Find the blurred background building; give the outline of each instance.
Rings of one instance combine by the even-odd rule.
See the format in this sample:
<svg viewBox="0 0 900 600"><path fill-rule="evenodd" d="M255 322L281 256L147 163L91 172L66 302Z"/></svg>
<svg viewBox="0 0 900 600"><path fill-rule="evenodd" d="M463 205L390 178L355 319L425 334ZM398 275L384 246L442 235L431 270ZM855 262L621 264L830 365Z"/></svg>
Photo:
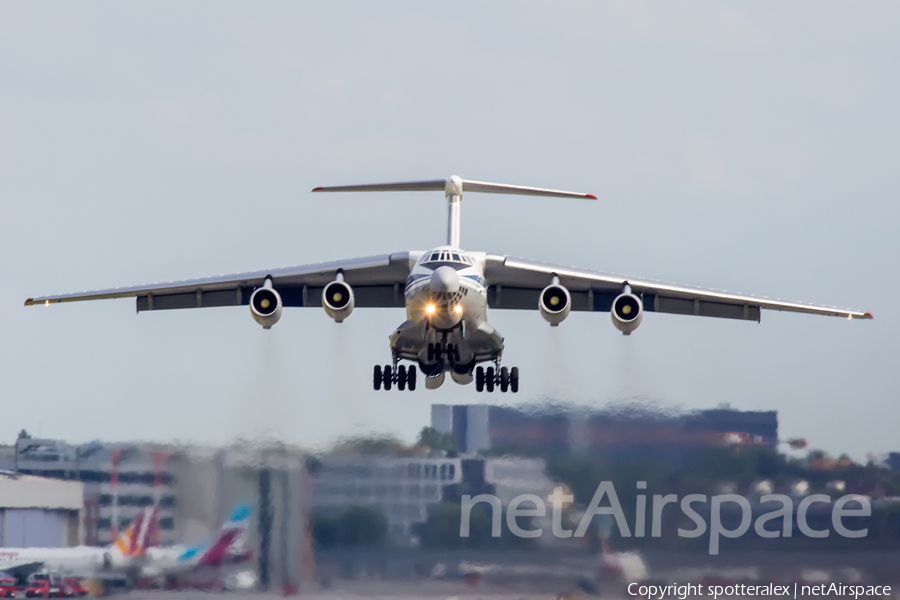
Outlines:
<svg viewBox="0 0 900 600"><path fill-rule="evenodd" d="M661 455L667 460L677 460L680 454L692 449L721 445L753 445L775 448L778 443L778 420L776 411L741 411L725 406L715 409L688 412L658 411L629 407L619 410L579 409L544 405L529 407L488 406L480 405L432 405L432 427L442 433L451 434L460 452L469 454L481 452L535 455L558 455L577 451L596 452L612 455Z"/></svg>
<svg viewBox="0 0 900 600"><path fill-rule="evenodd" d="M80 482L62 481L27 475L17 475L12 471L0 471L0 547L27 547L36 546L52 548L74 546L83 541L83 530L81 526L83 520L84 496L83 486Z"/></svg>
<svg viewBox="0 0 900 600"><path fill-rule="evenodd" d="M159 527L159 542L166 545L180 541L174 532L176 502L175 481L171 461L173 449L160 446L132 444L107 444L96 442L80 445L72 445L60 440L46 439L19 438L2 467L22 474L81 482L84 487L84 541L88 544L109 545L118 532L128 527L135 515L143 508L155 505L160 506Z"/></svg>
<svg viewBox="0 0 900 600"><path fill-rule="evenodd" d="M429 506L442 502L459 502L463 495L495 494L504 506L520 494L535 494L544 498L552 493L554 483L546 476L544 460L509 457L495 457L375 456L334 454L321 457L321 464L313 481L313 508L318 509L338 509L354 506L371 507L385 516L392 543L400 546L417 544L417 528L427 520Z"/></svg>

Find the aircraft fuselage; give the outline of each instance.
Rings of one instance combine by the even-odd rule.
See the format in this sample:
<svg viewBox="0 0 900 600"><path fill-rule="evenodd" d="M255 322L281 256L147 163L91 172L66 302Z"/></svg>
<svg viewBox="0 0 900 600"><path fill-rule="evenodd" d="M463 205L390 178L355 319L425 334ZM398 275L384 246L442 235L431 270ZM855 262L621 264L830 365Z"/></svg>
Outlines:
<svg viewBox="0 0 900 600"><path fill-rule="evenodd" d="M484 277L485 253L468 252L449 246L442 246L421 254L411 270L405 289L407 320L397 328L391 336L391 347L395 358L416 361L423 374L439 386L448 371L456 382L464 384L471 382L476 365L482 362L499 362L503 348L503 338L487 321L487 289Z"/></svg>

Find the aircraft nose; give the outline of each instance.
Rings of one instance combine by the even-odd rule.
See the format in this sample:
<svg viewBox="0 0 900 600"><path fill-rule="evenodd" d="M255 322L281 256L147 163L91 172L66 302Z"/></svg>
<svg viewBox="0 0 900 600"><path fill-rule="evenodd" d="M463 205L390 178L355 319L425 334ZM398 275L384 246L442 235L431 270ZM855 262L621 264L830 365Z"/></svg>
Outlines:
<svg viewBox="0 0 900 600"><path fill-rule="evenodd" d="M430 284L432 292L445 293L456 293L460 288L459 279L456 270L448 266L442 266L435 269L431 277Z"/></svg>

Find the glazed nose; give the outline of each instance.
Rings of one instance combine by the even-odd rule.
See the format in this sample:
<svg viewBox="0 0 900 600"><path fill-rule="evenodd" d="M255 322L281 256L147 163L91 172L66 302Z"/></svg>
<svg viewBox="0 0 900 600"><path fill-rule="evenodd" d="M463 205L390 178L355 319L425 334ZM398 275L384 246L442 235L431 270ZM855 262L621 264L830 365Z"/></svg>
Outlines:
<svg viewBox="0 0 900 600"><path fill-rule="evenodd" d="M441 266L436 269L431 277L430 283L431 291L441 293L454 293L458 292L460 288L459 279L456 270L448 266Z"/></svg>

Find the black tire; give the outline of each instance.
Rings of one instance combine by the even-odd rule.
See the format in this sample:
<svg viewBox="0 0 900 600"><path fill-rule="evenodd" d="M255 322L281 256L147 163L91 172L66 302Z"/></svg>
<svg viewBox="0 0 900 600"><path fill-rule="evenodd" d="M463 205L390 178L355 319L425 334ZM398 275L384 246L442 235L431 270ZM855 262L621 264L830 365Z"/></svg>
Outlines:
<svg viewBox="0 0 900 600"><path fill-rule="evenodd" d="M510 372L510 388L513 393L517 393L519 388L519 371L518 367L513 367Z"/></svg>
<svg viewBox="0 0 900 600"><path fill-rule="evenodd" d="M480 366L476 368L476 379L475 377L476 384L476 388L477 392L483 392L485 384L485 373L483 367Z"/></svg>
<svg viewBox="0 0 900 600"><path fill-rule="evenodd" d="M397 386L398 390L403 391L405 390L407 381L407 376L406 367L403 365L397 367Z"/></svg>
<svg viewBox="0 0 900 600"><path fill-rule="evenodd" d="M508 391L509 387L510 380L509 371L507 367L502 367L500 371L500 390L504 393Z"/></svg>
<svg viewBox="0 0 900 600"><path fill-rule="evenodd" d="M445 351L446 351L446 355L451 366L455 364L455 357L456 355L454 351L455 346L452 344L447 344Z"/></svg>
<svg viewBox="0 0 900 600"><path fill-rule="evenodd" d="M392 367L388 365L384 367L383 372L383 383L384 389L389 391L392 386Z"/></svg>
<svg viewBox="0 0 900 600"><path fill-rule="evenodd" d="M410 366L407 371L407 386L410 391L415 391L416 387L417 370L415 366Z"/></svg>
<svg viewBox="0 0 900 600"><path fill-rule="evenodd" d="M489 393L494 391L495 385L495 372L493 367L488 367L485 374L486 380L485 382L487 390Z"/></svg>
<svg viewBox="0 0 900 600"><path fill-rule="evenodd" d="M375 364L374 368L373 385L376 391L381 389L383 376L381 366Z"/></svg>

